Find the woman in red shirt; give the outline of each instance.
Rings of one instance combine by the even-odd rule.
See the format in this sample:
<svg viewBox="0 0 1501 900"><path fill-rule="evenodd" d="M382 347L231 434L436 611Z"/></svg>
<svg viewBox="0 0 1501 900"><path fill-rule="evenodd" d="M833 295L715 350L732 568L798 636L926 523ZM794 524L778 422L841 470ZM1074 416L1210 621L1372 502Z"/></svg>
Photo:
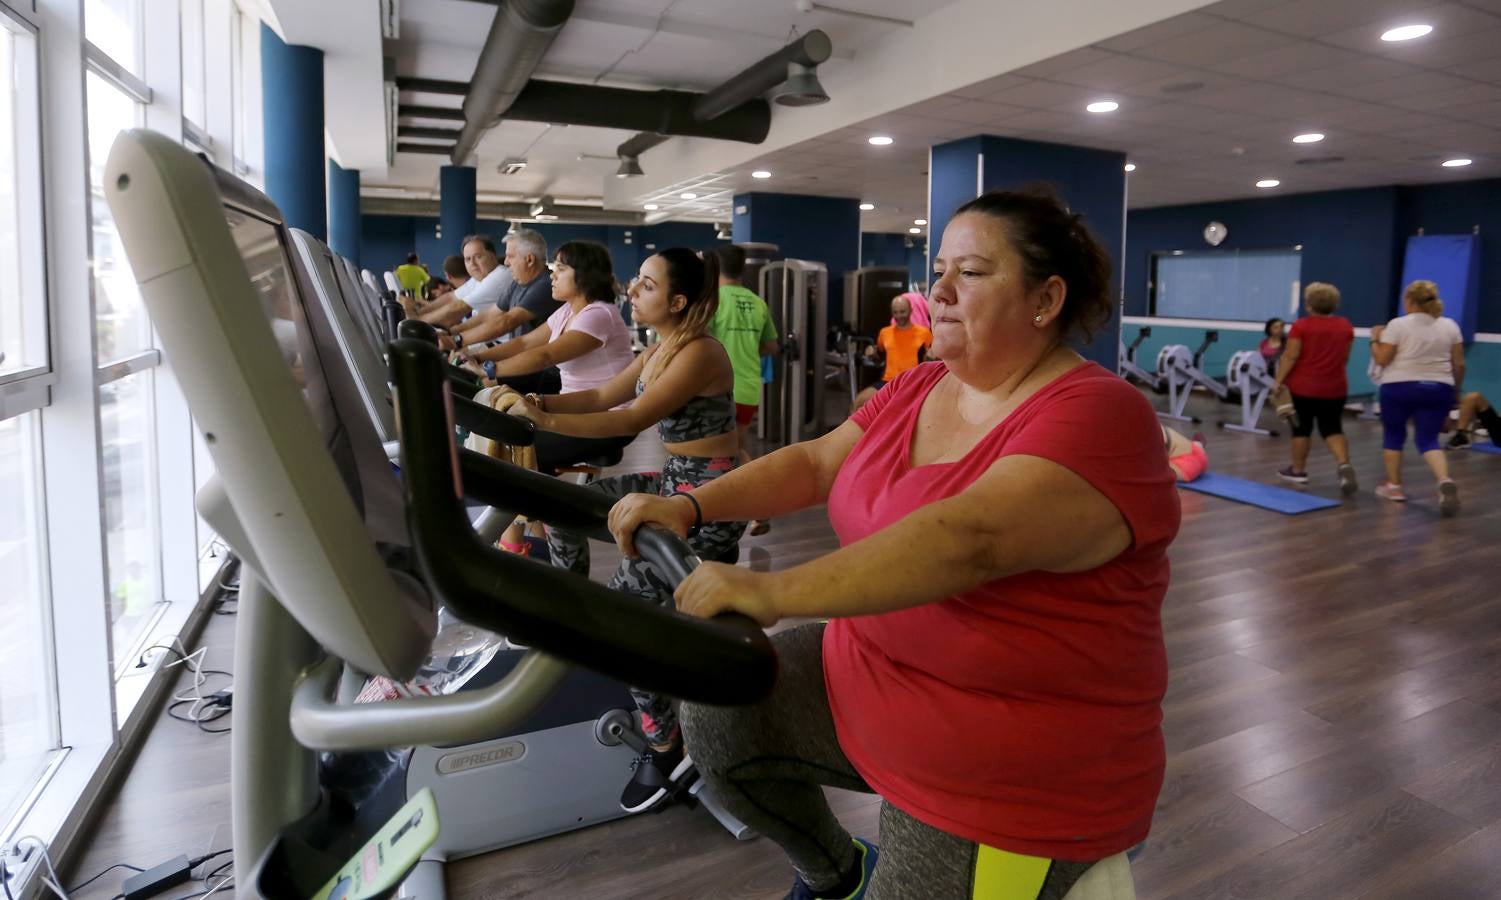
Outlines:
<svg viewBox="0 0 1501 900"><path fill-rule="evenodd" d="M1166 761L1160 723L1167 672L1159 611L1169 578L1167 552L1181 515L1156 416L1140 391L1070 349L1070 337L1089 334L1111 315L1108 255L1079 219L1050 194L990 192L961 207L944 231L931 294L935 358L902 374L853 417L823 438L784 448L683 497L627 496L611 512L611 528L627 556L635 553L628 536L644 521L685 532L703 521L773 517L825 502L842 549L788 570L769 572L705 563L676 592L679 609L699 617L737 610L768 626L790 616L828 619L777 633L780 673L776 693L762 704L737 709L683 705L683 726L689 751L722 804L785 849L798 873L792 897L972 897L977 890L1006 890L1005 897L1063 896L1081 878L1109 881L1128 873L1123 852L1147 836ZM883 797L880 850L845 833L828 807L820 785L876 792Z"/></svg>
<svg viewBox="0 0 1501 900"><path fill-rule="evenodd" d="M1306 316L1297 320L1287 334L1286 345L1276 375L1273 396L1285 384L1292 395L1295 414L1292 430L1291 465L1277 473L1285 480L1300 484L1308 483L1307 464L1315 422L1336 463L1341 492L1347 496L1356 493L1358 486L1354 467L1350 464L1348 442L1342 431L1342 415L1348 392L1346 369L1355 334L1353 327L1347 318L1334 315L1342 299L1339 290L1332 283L1312 282L1304 290Z"/></svg>

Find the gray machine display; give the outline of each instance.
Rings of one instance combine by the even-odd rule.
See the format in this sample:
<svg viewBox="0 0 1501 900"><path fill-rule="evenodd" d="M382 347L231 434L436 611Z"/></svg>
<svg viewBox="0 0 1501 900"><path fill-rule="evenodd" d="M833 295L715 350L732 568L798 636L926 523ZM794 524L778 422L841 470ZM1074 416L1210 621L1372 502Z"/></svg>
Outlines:
<svg viewBox="0 0 1501 900"><path fill-rule="evenodd" d="M319 781L319 753L418 747L408 766L374 790L376 797L431 785L438 797L443 834L401 895L425 899L443 896L442 859L511 844L621 815L615 796L629 774L633 733L622 678L671 695L735 703L719 673L744 640L754 644L765 635L690 619L554 570L487 550L457 505L449 511L447 542L421 542L422 514L409 515L376 431L383 418L374 379L355 372L380 356L355 314L335 257L316 239L291 233L267 198L157 134L132 129L118 137L107 164L107 197L144 298L219 472L199 495L200 511L244 562L236 648L237 688L231 774L237 896L309 896L322 880L314 876L362 845L367 821L343 818ZM538 650L508 649L456 694L351 705L349 688L369 673L403 682L439 652L439 601L452 598L475 628L518 634ZM476 583L503 586L481 568L492 564L568 588L534 594L519 581L479 605L455 583L440 599L430 585L435 569L413 562L456 541L475 546L461 559L482 575ZM409 498L420 482L453 505L460 472L434 473L430 463L473 457L452 449L452 425L442 422L444 402L409 403L402 418L426 415L446 449L434 452L433 428L406 433L427 435L427 463L405 471ZM559 661L592 645L589 663L613 678ZM644 665L648 658L671 659L666 681ZM564 594L580 603L576 613L557 608ZM613 620L616 627L597 633L584 623ZM726 679L771 681L726 671Z"/></svg>
<svg viewBox="0 0 1501 900"><path fill-rule="evenodd" d="M766 302L781 340L779 353L773 359L773 380L765 386L756 433L762 440L781 446L820 436L824 430L823 418L825 387L828 276L826 266L820 262L790 259L766 263L759 272L759 293Z"/></svg>
<svg viewBox="0 0 1501 900"><path fill-rule="evenodd" d="M856 334L874 338L890 321L890 306L893 299L907 290L908 270L904 267L870 266L844 273L844 320Z"/></svg>

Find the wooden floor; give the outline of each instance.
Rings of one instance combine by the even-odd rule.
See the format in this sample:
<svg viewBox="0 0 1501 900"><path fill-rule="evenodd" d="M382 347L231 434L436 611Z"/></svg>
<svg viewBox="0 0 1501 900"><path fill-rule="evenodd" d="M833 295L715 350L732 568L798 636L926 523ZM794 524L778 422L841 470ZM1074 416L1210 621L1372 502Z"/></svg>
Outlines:
<svg viewBox="0 0 1501 900"><path fill-rule="evenodd" d="M1405 470L1411 501L1404 507L1377 500L1370 491L1381 473L1378 425L1347 418L1363 492L1338 508L1291 517L1183 491L1184 527L1172 550L1173 580L1163 614L1172 669L1164 725L1170 757L1152 834L1133 871L1141 898L1444 898L1501 898L1501 488L1501 457L1461 452L1450 457L1465 506L1457 519L1439 519L1426 470L1410 457ZM786 891L791 875L775 846L764 840L736 844L703 811L675 808L460 862L449 867L449 889L457 898L776 898ZM228 742L165 719L151 736L130 778L104 815L88 852L70 868L70 884L116 861L149 866L177 853L198 854L228 846ZM756 567L786 567L836 546L821 509L778 520L770 534L749 541L743 560ZM1270 482L1284 462L1288 441L1217 432L1210 425L1207 442L1214 470ZM835 807L853 832L875 836L876 804L871 797L838 793ZM1310 493L1338 498L1333 465L1319 450L1312 459ZM228 663L232 619L220 617L210 627L211 658ZM118 872L76 896L108 898L118 891ZM649 464L658 449L642 440L626 462ZM1195 398L1206 417L1226 409ZM610 556L596 553L596 573L609 569Z"/></svg>

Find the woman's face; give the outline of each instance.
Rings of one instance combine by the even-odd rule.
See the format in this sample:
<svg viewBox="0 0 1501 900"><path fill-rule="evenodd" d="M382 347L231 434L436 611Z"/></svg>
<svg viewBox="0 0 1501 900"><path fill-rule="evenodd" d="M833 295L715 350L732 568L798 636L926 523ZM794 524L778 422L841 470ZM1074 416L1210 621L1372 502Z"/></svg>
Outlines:
<svg viewBox="0 0 1501 900"><path fill-rule="evenodd" d="M551 272L550 277L553 298L560 301L567 301L572 299L578 294L578 290L573 268L564 263L559 256L550 267Z"/></svg>
<svg viewBox="0 0 1501 900"><path fill-rule="evenodd" d="M934 282L930 296L932 356L949 362L966 357L978 359L997 353L1006 354L1039 330L1033 316L1046 312L1044 324L1051 320L1051 309L1044 295L1051 285L1054 292L1062 288L1062 279L1052 278L1031 291L1027 287L1021 258L1012 247L1003 221L980 213L965 213L951 220L944 231L941 246L934 264Z"/></svg>
<svg viewBox="0 0 1501 900"><path fill-rule="evenodd" d="M1280 339L1284 337L1285 323L1280 320L1277 320L1271 323L1269 335L1271 338Z"/></svg>
<svg viewBox="0 0 1501 900"><path fill-rule="evenodd" d="M632 320L645 325L657 326L669 323L680 313L687 301L680 295L674 296L669 294L667 262L656 254L642 262L637 279L633 280L628 292L632 306Z"/></svg>

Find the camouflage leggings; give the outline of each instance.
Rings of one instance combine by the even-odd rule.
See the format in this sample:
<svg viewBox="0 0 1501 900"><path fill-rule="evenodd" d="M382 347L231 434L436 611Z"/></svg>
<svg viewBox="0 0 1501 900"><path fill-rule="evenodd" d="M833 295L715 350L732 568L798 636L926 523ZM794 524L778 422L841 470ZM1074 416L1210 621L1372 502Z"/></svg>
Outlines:
<svg viewBox="0 0 1501 900"><path fill-rule="evenodd" d="M630 474L598 479L587 486L615 499L631 493L644 493L668 496L703 485L733 469L736 460L728 457L710 458L671 455L660 472ZM648 563L642 560L623 559L609 583L611 588L638 595L646 600L664 605L671 605L673 591L669 582ZM688 542L699 557L705 560L733 560L738 553L738 542L746 527L746 522L714 522L705 524ZM677 717L669 698L632 688L631 692L642 715L646 736L653 744L665 744L677 737ZM587 576L590 568L590 552L587 538L549 526L548 531L549 552L553 564Z"/></svg>

